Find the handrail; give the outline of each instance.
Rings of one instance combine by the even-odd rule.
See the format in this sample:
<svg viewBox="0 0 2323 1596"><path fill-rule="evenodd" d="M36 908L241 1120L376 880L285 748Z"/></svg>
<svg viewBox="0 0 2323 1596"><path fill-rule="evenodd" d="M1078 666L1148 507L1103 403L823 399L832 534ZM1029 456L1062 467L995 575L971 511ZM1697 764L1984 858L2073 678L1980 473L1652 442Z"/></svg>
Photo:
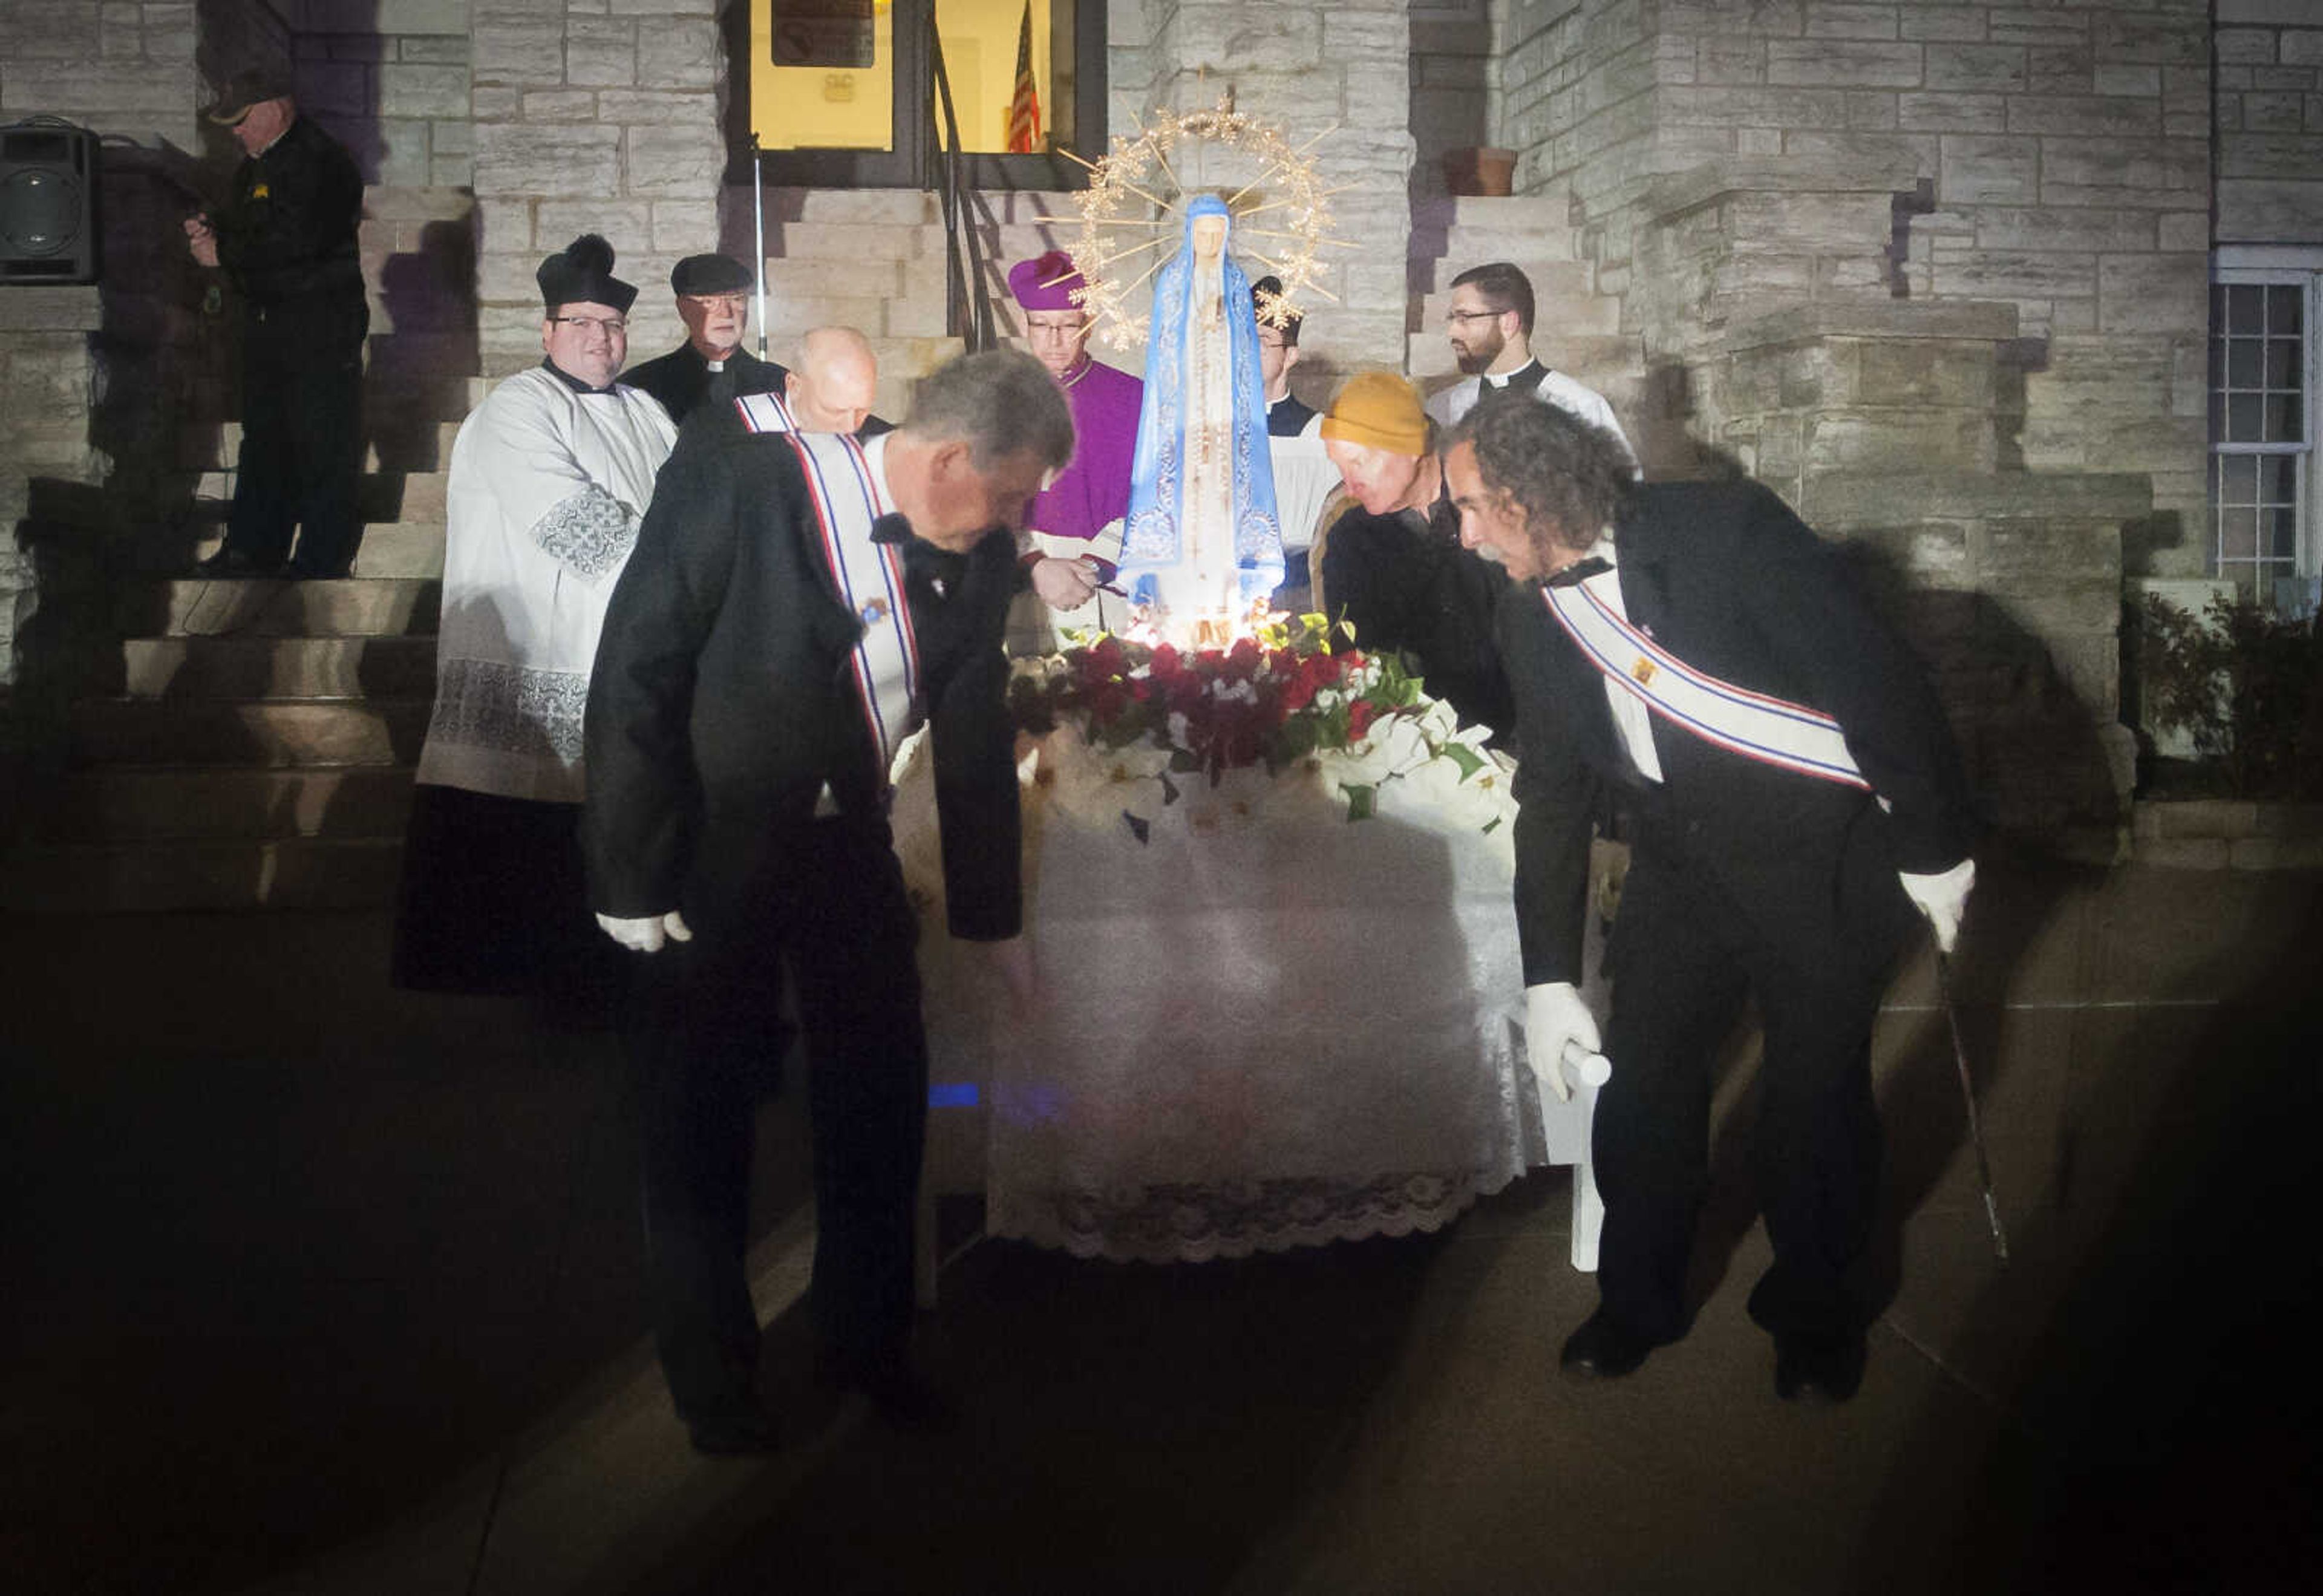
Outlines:
<svg viewBox="0 0 2323 1596"><path fill-rule="evenodd" d="M969 211L969 194L961 180L961 150L956 114L932 5L926 9L926 35L936 101L941 105L941 124L930 129L937 152L939 208L944 224L947 268L947 332L963 338L969 353L994 348L997 342L989 297L985 293L981 249Z"/></svg>

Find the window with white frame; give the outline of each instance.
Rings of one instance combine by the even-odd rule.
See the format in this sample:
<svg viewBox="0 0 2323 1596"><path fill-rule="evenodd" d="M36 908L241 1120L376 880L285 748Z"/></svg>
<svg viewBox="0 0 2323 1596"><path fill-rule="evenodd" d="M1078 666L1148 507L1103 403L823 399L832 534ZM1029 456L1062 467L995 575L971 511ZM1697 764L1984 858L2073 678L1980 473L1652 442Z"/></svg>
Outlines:
<svg viewBox="0 0 2323 1596"><path fill-rule="evenodd" d="M2318 569L2317 383L2319 313L2323 307L2323 250L2249 246L2218 250L2212 275L2209 358L2211 572L2262 602L2304 608L2297 595Z"/></svg>

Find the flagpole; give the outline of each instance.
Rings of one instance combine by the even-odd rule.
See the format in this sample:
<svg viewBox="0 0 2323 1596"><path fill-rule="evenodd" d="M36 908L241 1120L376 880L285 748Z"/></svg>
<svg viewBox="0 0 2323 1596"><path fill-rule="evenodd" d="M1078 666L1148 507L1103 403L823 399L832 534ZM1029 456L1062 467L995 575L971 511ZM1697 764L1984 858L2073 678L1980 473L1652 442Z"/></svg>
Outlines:
<svg viewBox="0 0 2323 1596"><path fill-rule="evenodd" d="M758 359L767 359L767 346L764 270L766 255L763 202L763 171L758 135L755 130L750 134L753 176L754 203L755 254L752 265L752 276L756 288L756 319Z"/></svg>

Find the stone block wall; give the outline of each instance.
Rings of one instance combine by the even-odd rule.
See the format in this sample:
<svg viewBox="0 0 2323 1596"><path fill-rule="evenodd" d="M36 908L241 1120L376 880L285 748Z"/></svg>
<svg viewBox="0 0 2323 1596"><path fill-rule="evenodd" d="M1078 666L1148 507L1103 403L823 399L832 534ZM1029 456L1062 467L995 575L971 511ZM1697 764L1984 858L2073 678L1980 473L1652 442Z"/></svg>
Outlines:
<svg viewBox="0 0 2323 1596"><path fill-rule="evenodd" d="M2019 436L2002 439L2003 463L2067 472L2144 471L2154 476L2154 508L2138 556L2155 569L2199 568L2203 546L2210 74L2208 7L2199 0L2092 0L2034 7L1934 0L1883 5L1794 0L1584 0L1568 8L1543 0L1543 25L1501 60L1510 139L1525 150L1521 185L1572 197L1603 289L1636 296L1632 320L1655 354L1733 308L1841 296L2014 305L2020 318L2025 397ZM1827 170L1884 174L1905 201L1889 218L1868 216L1851 248L1839 237L1800 251L1777 225L1729 216L1709 286L1692 304L1673 303L1661 270L1648 271L1638 232L1666 218L1657 187L1704 164L1735 170L1757 164L1781 190L1815 188L1780 174ZM2085 401L2111 372L2160 372L2133 425Z"/></svg>
<svg viewBox="0 0 2323 1596"><path fill-rule="evenodd" d="M683 340L666 280L676 259L718 246L720 183L727 157L722 131L726 74L716 0L472 0L472 103L481 355L486 374L501 375L538 361L540 304L533 274L541 257L589 230L606 235L617 251L617 274L640 288L630 335L633 360L642 360Z"/></svg>
<svg viewBox="0 0 2323 1596"><path fill-rule="evenodd" d="M472 181L470 0L278 0L292 29L291 55L301 107L347 146L369 184L407 188L459 188Z"/></svg>
<svg viewBox="0 0 2323 1596"><path fill-rule="evenodd" d="M2307 0L2217 0L2214 60L2217 158L2216 238L2220 243L2323 243L2323 9Z"/></svg>
<svg viewBox="0 0 2323 1596"><path fill-rule="evenodd" d="M0 123L46 114L63 117L102 136L99 199L105 280L99 287L0 287L0 700L13 688L68 683L81 647L69 619L96 583L109 533L152 511L173 463L177 416L205 363L197 274L184 255L179 220L195 207L192 151L198 142L196 5L92 0L11 0L0 8Z"/></svg>
<svg viewBox="0 0 2323 1596"><path fill-rule="evenodd" d="M1262 6L1205 0L1115 0L1108 13L1108 46L1115 70L1113 134L1125 137L1156 107L1179 112L1212 105L1230 91L1236 109L1280 125L1295 146L1337 124L1310 150L1325 184L1340 189L1330 198L1337 234L1364 243L1360 251L1335 252L1321 285L1336 299L1318 299L1305 334L1336 363L1402 365L1409 310L1405 257L1411 228L1409 185L1414 146L1409 126L1411 21L1407 0L1291 0Z"/></svg>
<svg viewBox="0 0 2323 1596"><path fill-rule="evenodd" d="M1410 188L1416 200L1448 193L1442 159L1450 151L1501 144L1493 86L1496 78L1495 28L1506 11L1506 0L1410 0L1409 105L1415 152Z"/></svg>

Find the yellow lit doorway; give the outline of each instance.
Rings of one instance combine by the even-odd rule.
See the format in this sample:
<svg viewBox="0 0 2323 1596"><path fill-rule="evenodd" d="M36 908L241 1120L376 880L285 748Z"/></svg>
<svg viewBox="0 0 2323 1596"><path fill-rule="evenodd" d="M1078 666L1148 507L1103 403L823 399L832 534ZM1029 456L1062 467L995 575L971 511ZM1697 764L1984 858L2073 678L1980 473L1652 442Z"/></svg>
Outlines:
<svg viewBox="0 0 2323 1596"><path fill-rule="evenodd" d="M1104 0L748 0L748 36L736 53L737 98L748 108L743 139L755 135L769 182L821 186L925 186L947 134L934 82L933 45L939 41L961 151L973 158L970 182L987 188L1072 188L1081 169L1055 151L1103 147Z"/></svg>

